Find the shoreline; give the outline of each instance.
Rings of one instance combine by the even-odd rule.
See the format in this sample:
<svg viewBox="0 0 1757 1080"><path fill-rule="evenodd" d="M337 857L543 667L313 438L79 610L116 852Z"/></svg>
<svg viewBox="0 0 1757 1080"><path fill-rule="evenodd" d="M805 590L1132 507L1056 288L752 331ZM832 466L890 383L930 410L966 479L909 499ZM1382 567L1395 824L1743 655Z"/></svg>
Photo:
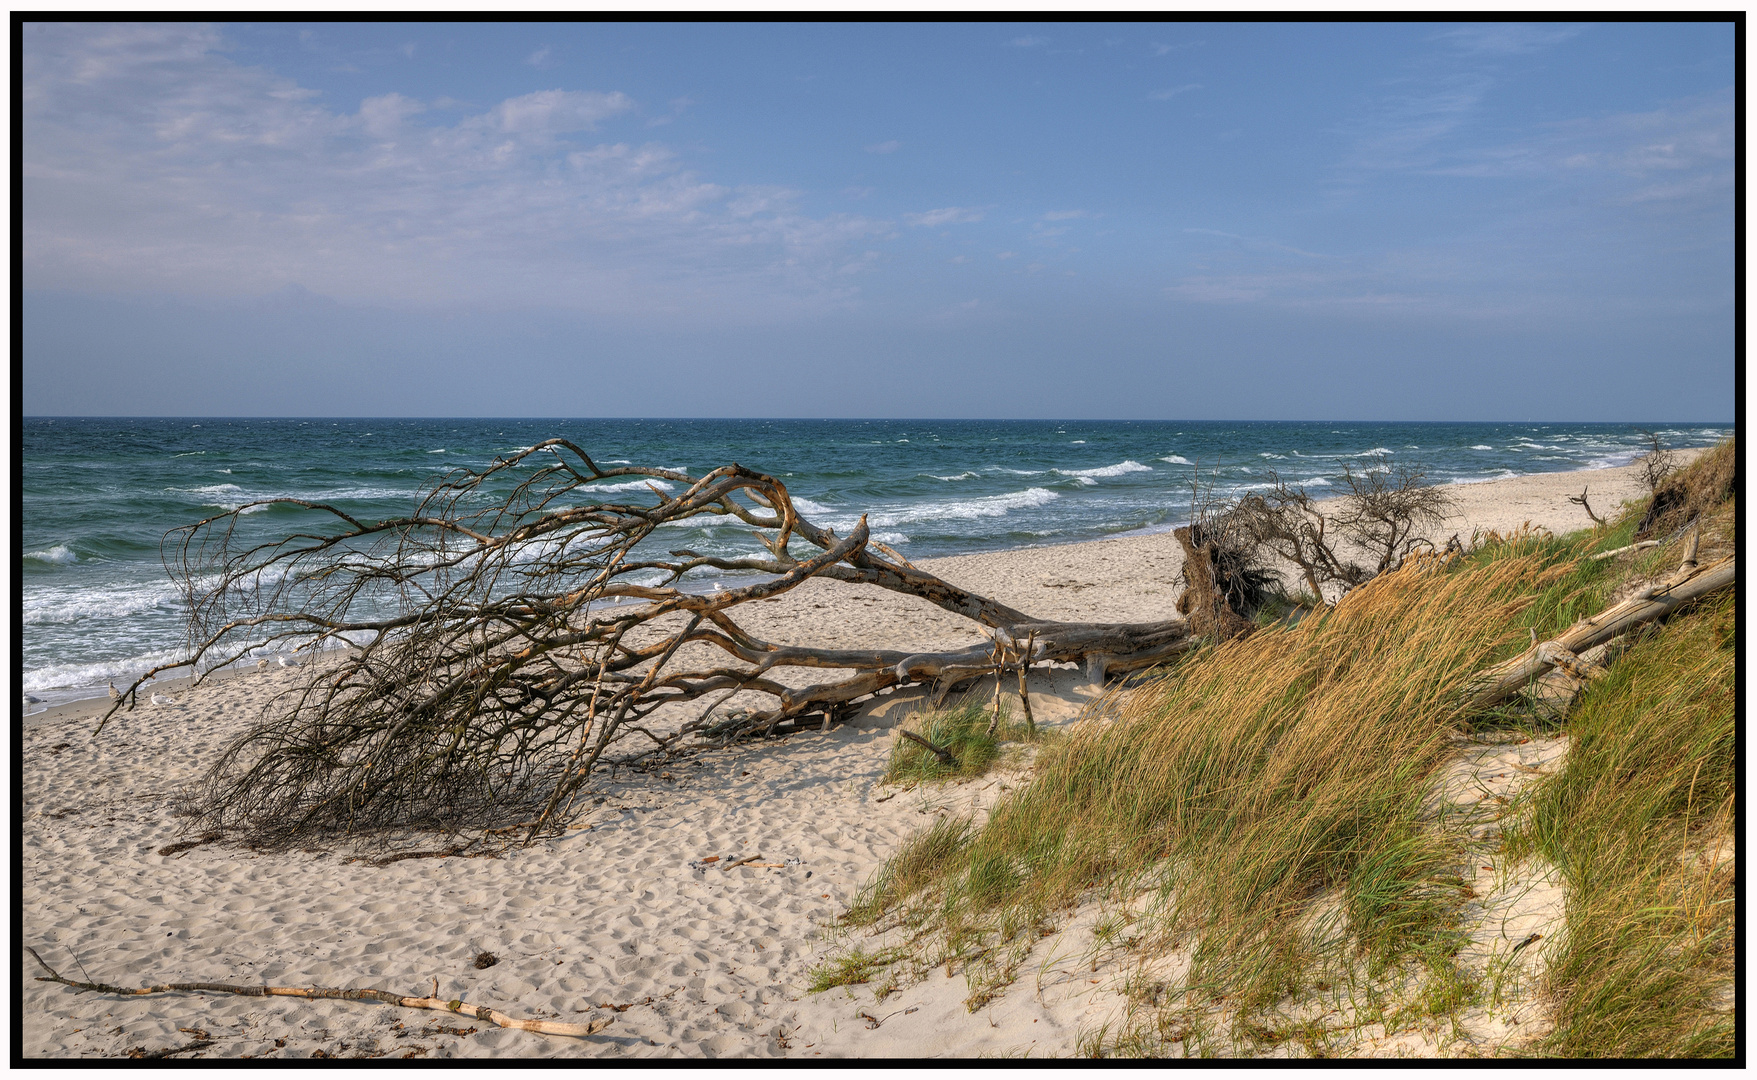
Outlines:
<svg viewBox="0 0 1757 1080"><path fill-rule="evenodd" d="M1495 518L1490 527L1505 530L1518 527L1519 522L1483 513L1486 503L1508 502L1537 511L1541 519L1532 523L1559 533L1592 524L1584 511L1563 501L1555 506L1557 492L1575 482L1560 483L1562 477L1601 477L1608 481L1612 499L1594 508L1608 518L1618 509L1620 499L1639 497L1639 484L1631 483L1636 464L1550 472L1537 472L1477 481L1443 483L1458 507L1437 532L1439 543L1466 522L1481 528L1485 517ZM1029 544L960 554L932 556L915 561L927 567L965 568L980 560L1009 560L1031 553L1068 552L1070 562L1081 562L1077 551L1114 544L1168 539L1181 522L1141 527L1098 538L1058 543ZM61 716L90 714L94 705L108 705L107 687L48 688L34 693L76 692L85 696L68 698L22 714L25 724L48 722ZM193 676L173 676L148 684L157 691L185 692ZM208 682L256 673L247 664L208 673ZM1674 451L1680 467L1705 452L1705 448L1687 448ZM1320 507L1334 507L1340 496L1319 500ZM951 577L954 582L983 591L974 584ZM1181 555L1172 541L1173 554L1181 568ZM1163 555L1154 552L1150 562L1163 562Z"/></svg>

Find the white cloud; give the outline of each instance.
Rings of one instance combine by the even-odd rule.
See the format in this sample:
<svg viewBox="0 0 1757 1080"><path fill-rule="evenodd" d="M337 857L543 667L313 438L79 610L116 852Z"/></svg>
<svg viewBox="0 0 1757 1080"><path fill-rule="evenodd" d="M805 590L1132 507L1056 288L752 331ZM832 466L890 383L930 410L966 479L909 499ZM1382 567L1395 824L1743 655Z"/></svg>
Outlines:
<svg viewBox="0 0 1757 1080"><path fill-rule="evenodd" d="M553 66L553 52L550 46L544 45L532 52L527 58L525 63L543 70Z"/></svg>
<svg viewBox="0 0 1757 1080"><path fill-rule="evenodd" d="M1514 55L1535 52L1561 44L1579 35L1583 28L1579 26L1547 24L1505 23L1501 24L1474 24L1441 32L1430 39L1448 43L1467 54Z"/></svg>
<svg viewBox="0 0 1757 1080"><path fill-rule="evenodd" d="M1048 212L1042 215L1043 220L1050 221L1066 220L1083 218L1088 216L1085 210L1073 210Z"/></svg>
<svg viewBox="0 0 1757 1080"><path fill-rule="evenodd" d="M399 134L406 118L425 111L425 105L395 92L362 100L360 115L362 123L368 133L379 138L391 138Z"/></svg>
<svg viewBox="0 0 1757 1080"><path fill-rule="evenodd" d="M894 139L865 146L864 150L869 153L884 155L893 153L901 147L900 141Z"/></svg>
<svg viewBox="0 0 1757 1080"><path fill-rule="evenodd" d="M1186 93L1201 89L1203 84L1190 83L1174 87L1155 91L1148 94L1148 99L1162 101L1171 99Z"/></svg>
<svg viewBox="0 0 1757 1080"><path fill-rule="evenodd" d="M501 131L509 133L543 133L558 134L594 129L599 121L632 108L633 102L621 92L568 91L557 89L537 92L502 101L491 113Z"/></svg>
<svg viewBox="0 0 1757 1080"><path fill-rule="evenodd" d="M903 214L904 219L913 226L926 227L977 222L983 220L984 212L976 209L956 207L947 207L920 213Z"/></svg>
<svg viewBox="0 0 1757 1080"><path fill-rule="evenodd" d="M445 123L416 99L394 92L365 99L355 113L332 111L311 90L263 68L234 64L215 30L190 24L36 25L26 27L22 76L24 281L33 289L231 295L267 293L295 281L326 295L372 303L548 306L628 315L721 312L754 319L842 301L849 265L865 265L874 242L895 236L891 224L854 215L812 216L785 188L734 189L697 174L669 146L595 137L592 129L630 117L636 103L616 90L558 88L516 97Z"/></svg>
<svg viewBox="0 0 1757 1080"><path fill-rule="evenodd" d="M1048 44L1050 38L1039 36L1022 36L1010 40L1008 44L1014 47L1025 48L1031 48Z"/></svg>

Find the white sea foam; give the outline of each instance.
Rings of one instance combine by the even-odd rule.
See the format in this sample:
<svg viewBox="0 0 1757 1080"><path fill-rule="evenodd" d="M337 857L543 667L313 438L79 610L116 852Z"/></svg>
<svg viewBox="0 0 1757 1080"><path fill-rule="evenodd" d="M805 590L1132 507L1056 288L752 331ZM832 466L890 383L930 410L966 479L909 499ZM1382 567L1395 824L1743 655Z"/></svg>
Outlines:
<svg viewBox="0 0 1757 1080"><path fill-rule="evenodd" d="M148 584L62 589L28 590L22 600L21 613L24 625L45 625L68 624L91 618L116 619L158 611L162 612L177 611L181 606L181 594L168 584Z"/></svg>
<svg viewBox="0 0 1757 1080"><path fill-rule="evenodd" d="M830 514L834 512L831 508L801 496L792 495L791 500L797 512L808 515L821 515Z"/></svg>
<svg viewBox="0 0 1757 1080"><path fill-rule="evenodd" d="M66 545L56 545L44 551L25 553L22 558L43 562L57 564L70 564L77 561L77 555Z"/></svg>
<svg viewBox="0 0 1757 1080"><path fill-rule="evenodd" d="M49 665L23 672L22 689L32 691L88 687L99 690L109 681L130 681L155 666L181 659L183 655L180 651L162 651L115 660L82 663ZM188 674L188 671L169 673L161 678Z"/></svg>
<svg viewBox="0 0 1757 1080"><path fill-rule="evenodd" d="M663 491L671 491L676 488L673 483L657 478L644 478L627 482L598 486L594 485L587 489L593 492L604 493L630 491L647 491L649 486L656 487Z"/></svg>
<svg viewBox="0 0 1757 1080"><path fill-rule="evenodd" d="M1323 477L1316 477L1295 482L1296 486L1332 486L1331 480Z"/></svg>
<svg viewBox="0 0 1757 1080"><path fill-rule="evenodd" d="M427 453L432 454L442 454L447 452L446 448L440 448L433 450L427 451Z"/></svg>
<svg viewBox="0 0 1757 1080"><path fill-rule="evenodd" d="M1042 475L1045 470L1022 470L1003 467L994 467L999 471L1022 476L1031 476Z"/></svg>
<svg viewBox="0 0 1757 1080"><path fill-rule="evenodd" d="M1378 447L1353 455L1344 455L1355 457L1380 457L1394 454L1390 449L1382 447Z"/></svg>
<svg viewBox="0 0 1757 1080"><path fill-rule="evenodd" d="M1280 459L1285 460L1287 455L1271 453L1272 452L1261 452L1259 456L1266 459Z"/></svg>
<svg viewBox="0 0 1757 1080"><path fill-rule="evenodd" d="M943 476L935 474L923 474L942 481L951 482L959 481L969 479L978 478L979 474L971 471L967 471L956 475L948 476Z"/></svg>
<svg viewBox="0 0 1757 1080"><path fill-rule="evenodd" d="M1172 464L1190 465L1194 464L1180 455L1172 454L1157 459Z"/></svg>
<svg viewBox="0 0 1757 1080"><path fill-rule="evenodd" d="M1519 474L1510 469L1501 469L1496 474L1488 476L1470 478L1460 477L1451 479L1447 483L1457 485L1481 483L1504 479L1516 478Z"/></svg>
<svg viewBox="0 0 1757 1080"><path fill-rule="evenodd" d="M871 539L887 545L895 545L908 543L910 539L906 534L894 531L885 531L870 534Z"/></svg>
<svg viewBox="0 0 1757 1080"><path fill-rule="evenodd" d="M960 501L922 503L904 507L871 511L868 515L869 528L890 528L911 523L974 519L1004 516L1011 511L1041 506L1059 498L1056 492L1034 487L1024 491ZM855 515L829 522L834 528L850 527L859 517Z"/></svg>
<svg viewBox="0 0 1757 1080"><path fill-rule="evenodd" d="M629 459L615 459L613 460L606 460L598 463L600 464L621 465L633 464Z"/></svg>
<svg viewBox="0 0 1757 1080"><path fill-rule="evenodd" d="M1086 440L1071 440L1069 445L1081 445L1085 444Z"/></svg>
<svg viewBox="0 0 1757 1080"><path fill-rule="evenodd" d="M1470 449L1480 451L1493 451L1494 447L1488 445L1479 444L1470 446Z"/></svg>
<svg viewBox="0 0 1757 1080"><path fill-rule="evenodd" d="M1138 472L1151 472L1153 468L1132 460L1126 460L1117 464L1093 469L1075 470L1053 469L1056 474L1086 478L1103 477L1108 478Z"/></svg>

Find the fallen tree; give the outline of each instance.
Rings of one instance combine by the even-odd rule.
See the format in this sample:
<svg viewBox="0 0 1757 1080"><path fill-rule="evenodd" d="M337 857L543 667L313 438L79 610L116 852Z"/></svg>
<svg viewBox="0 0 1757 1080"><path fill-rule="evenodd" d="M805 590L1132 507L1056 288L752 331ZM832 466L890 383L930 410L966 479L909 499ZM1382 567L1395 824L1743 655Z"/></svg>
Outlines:
<svg viewBox="0 0 1757 1080"><path fill-rule="evenodd" d="M701 740L774 732L820 713L826 726L852 702L910 683L938 686L1053 662L1083 664L1094 679L1160 664L1191 648L1198 639L1182 617L1144 624L1070 623L1039 619L936 577L870 537L864 517L843 537L802 517L780 480L733 464L699 476L637 465L604 469L568 440L552 439L475 471L453 473L424 492L408 517L363 523L335 506L292 498L253 503L167 534L164 559L190 610L190 656L149 671L124 691L103 720L135 704L141 685L166 669L195 667L197 675L286 647L324 658L223 753L183 808L206 829L241 831L252 844L279 848L308 835L410 828L523 830L527 839L560 827L592 771L614 748L623 760ZM879 587L923 600L975 622L988 643L946 652L829 649L763 641L737 622L740 606L775 597L810 579ZM738 558L656 550L658 529L700 517L747 525L766 551ZM328 523L257 543L245 538L242 516L268 506L296 506ZM680 587L685 574L703 567L763 576L739 588L693 591ZM834 670L838 675L802 687L778 677L794 668ZM643 480L652 501L605 501Z"/></svg>
<svg viewBox="0 0 1757 1080"><path fill-rule="evenodd" d="M1468 688L1468 707L1479 710L1499 704L1553 671L1559 671L1578 685L1604 674L1605 665L1592 653L1631 629L1665 617L1686 604L1737 582L1736 557L1727 557L1705 567L1697 565L1698 534L1691 533L1679 568L1666 580L1646 587L1595 616L1581 620L1556 639L1533 643L1528 650L1477 676Z"/></svg>

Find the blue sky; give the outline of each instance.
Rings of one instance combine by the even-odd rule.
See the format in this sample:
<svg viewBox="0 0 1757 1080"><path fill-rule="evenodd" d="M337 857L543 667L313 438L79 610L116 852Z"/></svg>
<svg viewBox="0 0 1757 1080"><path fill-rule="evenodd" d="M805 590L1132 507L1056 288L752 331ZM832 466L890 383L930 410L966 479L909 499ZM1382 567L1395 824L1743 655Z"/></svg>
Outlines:
<svg viewBox="0 0 1757 1080"><path fill-rule="evenodd" d="M27 413L865 416L1659 420L1731 418L1733 388L1733 42L1731 24L447 24L27 24L24 28L24 408Z"/></svg>

